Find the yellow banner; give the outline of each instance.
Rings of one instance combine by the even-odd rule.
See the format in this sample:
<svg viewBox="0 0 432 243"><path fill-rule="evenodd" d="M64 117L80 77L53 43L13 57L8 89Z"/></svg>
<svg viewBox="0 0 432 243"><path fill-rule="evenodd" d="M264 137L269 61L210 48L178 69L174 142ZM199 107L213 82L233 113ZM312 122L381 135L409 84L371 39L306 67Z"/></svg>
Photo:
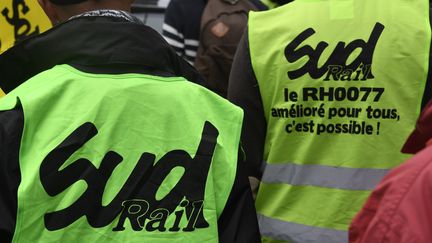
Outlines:
<svg viewBox="0 0 432 243"><path fill-rule="evenodd" d="M12 46L19 40L41 33L51 27L51 24L36 0L2 0L0 3L0 53L3 52Z"/></svg>
<svg viewBox="0 0 432 243"><path fill-rule="evenodd" d="M51 24L36 0L0 0L0 54L14 45L18 41L43 32L51 27ZM0 97L4 95L0 87Z"/></svg>

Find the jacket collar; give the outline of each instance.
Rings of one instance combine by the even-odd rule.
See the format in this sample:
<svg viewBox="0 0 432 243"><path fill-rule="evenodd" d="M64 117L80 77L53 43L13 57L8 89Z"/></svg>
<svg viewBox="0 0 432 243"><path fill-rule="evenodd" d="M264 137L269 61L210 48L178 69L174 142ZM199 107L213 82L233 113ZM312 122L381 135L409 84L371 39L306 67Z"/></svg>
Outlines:
<svg viewBox="0 0 432 243"><path fill-rule="evenodd" d="M128 21L122 18L107 16L82 16L70 20L53 28L42 34L24 41L0 55L0 85L5 92L9 92L28 79L37 74L60 64L68 64L75 67L87 67L87 71L92 70L97 73L100 67L108 67L115 73L129 73L131 67L141 72L151 74L155 73L170 76L181 76L192 82L203 83L201 77L194 68L180 57L176 53L158 33L149 27L139 23Z"/></svg>
<svg viewBox="0 0 432 243"><path fill-rule="evenodd" d="M100 10L95 10L86 12L78 15L72 16L69 20L82 17L98 17L96 16L103 17L108 17L121 18L125 20L125 21L143 24L143 23L140 19L128 12L120 10L104 9L98 9Z"/></svg>

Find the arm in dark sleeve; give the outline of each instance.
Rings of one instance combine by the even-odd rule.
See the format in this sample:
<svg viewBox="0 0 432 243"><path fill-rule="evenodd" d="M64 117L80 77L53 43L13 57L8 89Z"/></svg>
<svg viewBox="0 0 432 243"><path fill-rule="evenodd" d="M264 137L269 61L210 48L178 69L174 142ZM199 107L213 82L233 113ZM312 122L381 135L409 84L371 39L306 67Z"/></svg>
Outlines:
<svg viewBox="0 0 432 243"><path fill-rule="evenodd" d="M260 179L262 175L261 169L263 162L263 154L266 131L266 124L261 97L257 80L252 67L248 43L247 30L239 44L234 60L229 81L228 92L228 99L235 104L244 109L244 122L241 140L244 150L246 158L247 175Z"/></svg>
<svg viewBox="0 0 432 243"><path fill-rule="evenodd" d="M247 176L244 170L244 162L240 159L237 164L237 172L233 187L225 207L218 221L219 241L221 243L259 243L261 242L257 219L256 212ZM241 152L239 152L239 157L242 158Z"/></svg>
<svg viewBox="0 0 432 243"><path fill-rule="evenodd" d="M19 150L23 126L23 113L21 108L13 110L0 112L0 242L5 243L11 242L15 229L17 210L17 191L21 178L19 166Z"/></svg>
<svg viewBox="0 0 432 243"><path fill-rule="evenodd" d="M162 29L162 34L165 39L175 50L179 56L185 56L184 31L184 18L182 9L179 4L179 1L175 0L172 0L167 7L165 14L164 21Z"/></svg>

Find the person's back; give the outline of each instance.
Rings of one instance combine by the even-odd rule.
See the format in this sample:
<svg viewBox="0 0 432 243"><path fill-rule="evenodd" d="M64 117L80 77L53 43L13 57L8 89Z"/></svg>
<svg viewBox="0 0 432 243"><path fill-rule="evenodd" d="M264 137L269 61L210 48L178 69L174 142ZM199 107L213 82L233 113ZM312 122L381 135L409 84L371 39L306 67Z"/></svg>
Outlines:
<svg viewBox="0 0 432 243"><path fill-rule="evenodd" d="M249 12L258 10L250 0L239 0L235 1L221 0L209 0L205 8L201 20L200 41L196 59L194 65L200 73L205 79L205 86L223 97L227 96L228 81L233 59L238 45L247 25L248 17Z"/></svg>
<svg viewBox="0 0 432 243"><path fill-rule="evenodd" d="M249 163L256 167L252 174L263 177L256 200L261 233L266 242L346 242L348 225L374 187L389 169L399 164L406 158L399 151L414 124L421 106L427 79L430 42L429 1L328 1L322 0L306 1L298 0L274 10L250 15L247 39L250 48L243 44L234 63L228 94L228 98L245 109L245 129L242 141Z"/></svg>
<svg viewBox="0 0 432 243"><path fill-rule="evenodd" d="M117 5L126 2L115 0L89 1L83 5L61 6L66 2L76 4L84 0L51 0L58 5L45 1L43 5L52 20L66 21L40 36L29 39L0 55L0 81L8 93L0 102L0 191L0 209L2 213L0 224L0 237L2 242L9 242L13 236L13 242L75 242L79 240L89 242L174 242L179 240L187 242L233 242L236 238L243 242L259 242L259 234L255 226L256 220L247 181L237 160L242 116L241 110L203 87L190 81L199 82L199 74L175 53L157 32L144 25ZM89 9L80 14L68 16L87 4L95 4L105 10Z"/></svg>

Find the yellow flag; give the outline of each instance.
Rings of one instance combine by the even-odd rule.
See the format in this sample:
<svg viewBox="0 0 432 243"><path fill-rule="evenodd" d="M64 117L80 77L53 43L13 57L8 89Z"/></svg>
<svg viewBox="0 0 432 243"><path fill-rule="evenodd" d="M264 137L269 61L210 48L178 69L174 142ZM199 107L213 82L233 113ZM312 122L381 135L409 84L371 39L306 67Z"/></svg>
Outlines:
<svg viewBox="0 0 432 243"><path fill-rule="evenodd" d="M36 0L0 0L0 54L14 45L18 41L43 32L51 27L50 22ZM4 94L0 86L0 97L4 95ZM7 80L1 80L1 82L7 82Z"/></svg>
<svg viewBox="0 0 432 243"><path fill-rule="evenodd" d="M3 52L12 46L19 40L21 40L33 35L41 33L51 27L51 24L36 0L0 0L0 53Z"/></svg>

